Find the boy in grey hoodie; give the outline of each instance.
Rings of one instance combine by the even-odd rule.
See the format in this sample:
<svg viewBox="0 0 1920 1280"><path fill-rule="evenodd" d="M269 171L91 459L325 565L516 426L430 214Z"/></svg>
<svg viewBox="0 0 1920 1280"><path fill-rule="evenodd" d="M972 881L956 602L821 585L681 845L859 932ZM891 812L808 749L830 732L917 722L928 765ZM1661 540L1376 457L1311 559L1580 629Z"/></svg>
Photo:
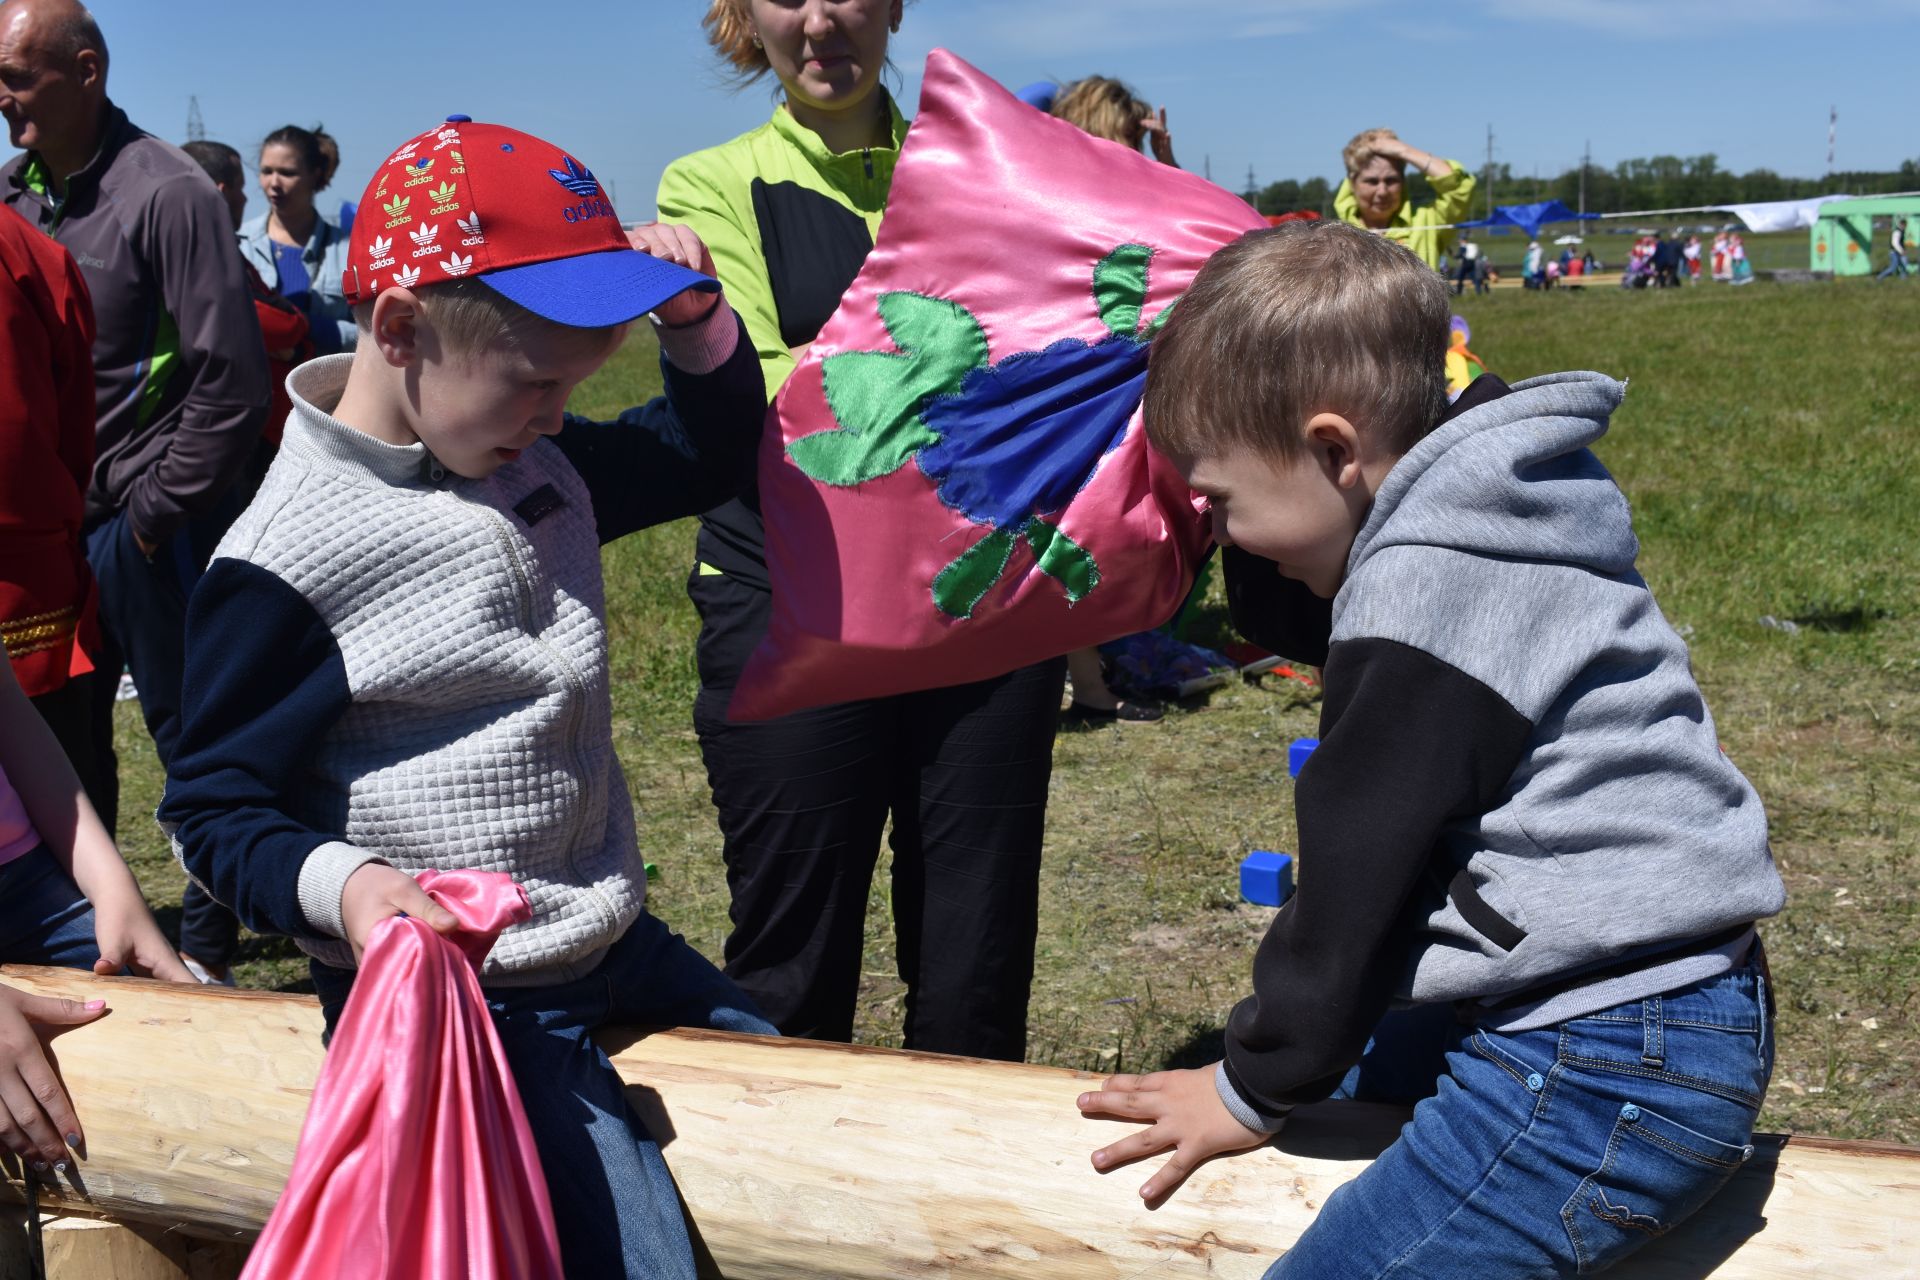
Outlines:
<svg viewBox="0 0 1920 1280"><path fill-rule="evenodd" d="M1602 1269L1694 1212L1742 1164L1773 1063L1769 995L1755 924L1784 904L1758 796L1723 754L1681 642L1633 566L1638 547L1625 498L1588 446L1602 435L1625 387L1599 374L1569 372L1507 385L1483 375L1449 409L1443 373L1449 310L1443 282L1402 248L1343 225L1320 223L1257 232L1219 253L1199 275L1153 347L1145 415L1152 440L1211 502L1236 625L1258 644L1326 668L1320 746L1299 777L1300 880L1257 952L1253 994L1233 1011L1217 1067L1113 1078L1078 1101L1084 1113L1150 1124L1093 1155L1102 1172L1171 1149L1140 1194L1159 1204L1203 1161L1264 1143L1294 1106L1337 1094L1421 1102L1394 1146L1338 1193L1269 1276L1568 1275Z"/></svg>

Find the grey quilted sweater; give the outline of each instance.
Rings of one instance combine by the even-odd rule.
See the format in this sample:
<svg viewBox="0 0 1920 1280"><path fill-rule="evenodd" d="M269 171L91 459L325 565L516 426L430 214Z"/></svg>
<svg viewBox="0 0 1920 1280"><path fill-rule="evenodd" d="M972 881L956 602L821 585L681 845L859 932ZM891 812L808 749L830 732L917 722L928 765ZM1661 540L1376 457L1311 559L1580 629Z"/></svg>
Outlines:
<svg viewBox="0 0 1920 1280"><path fill-rule="evenodd" d="M227 535L193 600L183 734L161 813L187 870L252 927L295 934L306 951L329 965L352 966L339 914L346 877L371 858L405 870L472 868L509 873L529 891L535 917L501 936L483 974L493 984L534 986L585 974L643 909L645 880L628 793L613 747L599 544L631 527L697 511L745 483L764 406L749 344L737 343L718 370L699 378L669 369L669 396L610 424L575 422L482 481L447 474L421 445L388 446L331 418L352 356L304 365L288 382L295 406L280 453L255 501Z"/></svg>

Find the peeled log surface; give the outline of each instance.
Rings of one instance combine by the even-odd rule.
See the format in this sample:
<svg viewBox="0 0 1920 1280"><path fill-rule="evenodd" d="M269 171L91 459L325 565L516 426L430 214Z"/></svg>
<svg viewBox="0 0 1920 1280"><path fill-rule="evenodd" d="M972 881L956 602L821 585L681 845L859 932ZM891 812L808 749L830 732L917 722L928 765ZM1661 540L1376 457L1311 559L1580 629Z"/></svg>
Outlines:
<svg viewBox="0 0 1920 1280"><path fill-rule="evenodd" d="M1100 1177L1086 1162L1121 1126L1081 1119L1072 1100L1098 1077L1069 1071L886 1050L686 1031L605 1035L635 1105L657 1132L717 1272L735 1280L1017 1275L1025 1279L1202 1276L1252 1280L1307 1227L1327 1195L1391 1141L1405 1113L1357 1104L1325 1104L1298 1112L1277 1145L1207 1166L1165 1208L1149 1213L1136 1198L1142 1167ZM73 971L0 967L0 980L39 994L108 999L112 1014L53 1043L89 1138L79 1194L41 1198L117 1218L163 1222L215 1236L258 1231L285 1179L320 1058L318 1007L311 998L98 978ZM1700 1215L1612 1273L1622 1277L1884 1277L1920 1275L1920 1149L1767 1135L1747 1167Z"/></svg>

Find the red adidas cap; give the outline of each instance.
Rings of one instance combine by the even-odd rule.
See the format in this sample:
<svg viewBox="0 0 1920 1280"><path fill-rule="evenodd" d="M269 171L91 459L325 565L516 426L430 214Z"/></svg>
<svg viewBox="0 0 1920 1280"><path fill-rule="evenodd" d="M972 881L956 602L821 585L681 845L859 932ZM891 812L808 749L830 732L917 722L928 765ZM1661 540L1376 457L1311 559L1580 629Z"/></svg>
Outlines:
<svg viewBox="0 0 1920 1280"><path fill-rule="evenodd" d="M401 145L378 169L364 194L352 232L343 288L348 303L366 302L390 287L417 287L471 276L546 319L575 327L603 327L633 320L687 289L718 290L711 278L631 249L612 204L591 172L564 149L519 131L457 115Z"/></svg>

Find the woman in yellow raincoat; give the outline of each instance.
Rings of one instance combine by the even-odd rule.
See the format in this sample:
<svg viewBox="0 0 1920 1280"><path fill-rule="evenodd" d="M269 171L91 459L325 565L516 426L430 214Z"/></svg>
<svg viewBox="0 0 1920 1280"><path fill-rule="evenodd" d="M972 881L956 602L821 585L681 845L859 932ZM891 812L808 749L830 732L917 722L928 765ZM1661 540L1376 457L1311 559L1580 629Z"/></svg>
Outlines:
<svg viewBox="0 0 1920 1280"><path fill-rule="evenodd" d="M1364 130L1347 144L1343 154L1348 175L1334 197L1334 215L1351 225L1377 231L1406 246L1432 268L1441 270L1456 236L1449 226L1469 218L1476 182L1460 163L1432 155L1399 139L1390 128ZM1415 206L1405 197L1405 169L1410 163L1425 173L1436 196L1431 203Z"/></svg>

